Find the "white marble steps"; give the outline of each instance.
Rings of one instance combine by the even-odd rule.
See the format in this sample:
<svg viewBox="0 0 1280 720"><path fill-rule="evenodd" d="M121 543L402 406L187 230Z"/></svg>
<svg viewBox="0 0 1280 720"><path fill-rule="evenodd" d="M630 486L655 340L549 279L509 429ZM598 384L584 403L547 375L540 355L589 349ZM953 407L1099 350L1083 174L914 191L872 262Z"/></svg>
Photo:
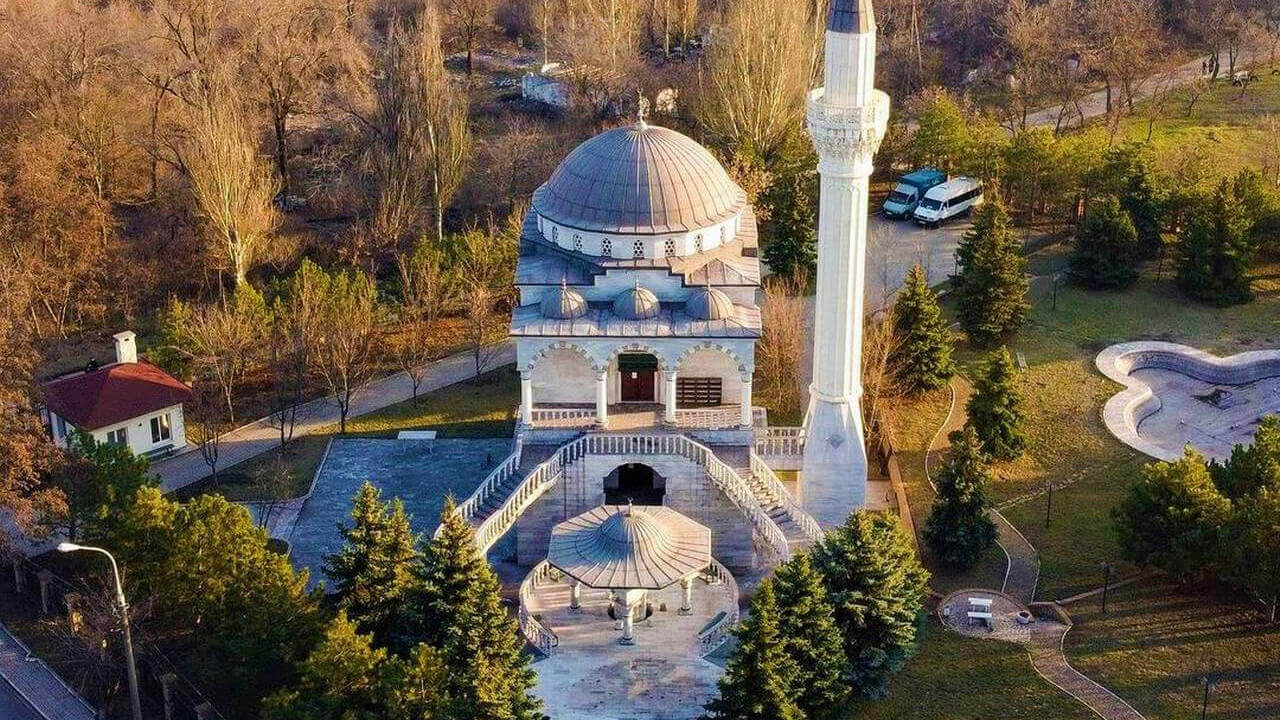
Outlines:
<svg viewBox="0 0 1280 720"><path fill-rule="evenodd" d="M551 445L528 445L522 448L520 468L505 480L494 492L490 493L484 503L477 507L470 520L472 526L477 528L491 515L499 509L528 473L555 453L559 446Z"/></svg>
<svg viewBox="0 0 1280 720"><path fill-rule="evenodd" d="M743 468L734 469L745 479L763 510L775 522L786 538L793 550L804 548L810 544L810 540L799 525L793 518L783 503L770 490L764 481L752 475L749 469Z"/></svg>

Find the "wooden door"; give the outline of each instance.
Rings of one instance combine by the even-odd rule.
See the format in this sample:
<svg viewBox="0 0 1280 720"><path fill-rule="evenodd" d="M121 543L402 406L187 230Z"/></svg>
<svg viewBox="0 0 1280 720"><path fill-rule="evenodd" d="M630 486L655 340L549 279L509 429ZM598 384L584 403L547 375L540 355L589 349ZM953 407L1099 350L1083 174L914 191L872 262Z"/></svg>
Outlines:
<svg viewBox="0 0 1280 720"><path fill-rule="evenodd" d="M627 370L620 370L621 378L621 401L626 402L655 402L655 371L651 369L635 369Z"/></svg>

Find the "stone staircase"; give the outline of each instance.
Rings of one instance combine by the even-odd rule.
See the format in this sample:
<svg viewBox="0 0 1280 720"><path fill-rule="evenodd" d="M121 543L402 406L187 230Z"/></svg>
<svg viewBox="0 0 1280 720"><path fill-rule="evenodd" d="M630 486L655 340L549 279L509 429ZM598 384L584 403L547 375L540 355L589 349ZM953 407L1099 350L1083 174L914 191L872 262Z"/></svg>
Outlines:
<svg viewBox="0 0 1280 720"><path fill-rule="evenodd" d="M793 516L792 513L782 499L778 498L765 479L752 473L749 468L736 468L740 475L747 481L761 507L783 532L793 552L805 549L811 545L813 541Z"/></svg>

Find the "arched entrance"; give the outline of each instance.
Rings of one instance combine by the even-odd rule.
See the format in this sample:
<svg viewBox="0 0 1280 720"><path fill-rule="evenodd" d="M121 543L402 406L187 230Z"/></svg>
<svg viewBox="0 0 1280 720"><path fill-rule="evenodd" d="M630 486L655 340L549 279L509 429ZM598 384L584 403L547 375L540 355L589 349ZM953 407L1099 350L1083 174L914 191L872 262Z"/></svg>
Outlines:
<svg viewBox="0 0 1280 720"><path fill-rule="evenodd" d="M657 357L648 353L623 353L618 356L617 363L620 379L620 402L634 402L651 403L656 401L656 375L658 368Z"/></svg>
<svg viewBox="0 0 1280 720"><path fill-rule="evenodd" d="M638 505L662 505L665 492L665 478L658 474L649 466L642 463L628 463L618 467L604 478L605 505L623 505L629 502Z"/></svg>

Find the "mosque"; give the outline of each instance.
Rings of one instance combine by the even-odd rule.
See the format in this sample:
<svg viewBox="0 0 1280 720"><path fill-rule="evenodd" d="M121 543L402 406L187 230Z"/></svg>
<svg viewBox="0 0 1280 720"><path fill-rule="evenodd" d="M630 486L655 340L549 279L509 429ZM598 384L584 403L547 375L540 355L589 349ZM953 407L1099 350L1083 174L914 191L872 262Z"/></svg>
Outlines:
<svg viewBox="0 0 1280 720"><path fill-rule="evenodd" d="M516 277L520 302L512 314L510 334L516 346L521 398L514 450L458 510L473 525L480 550L487 553L501 540L527 574L520 588L520 627L540 656L538 691L552 717L673 717L671 708L687 706L693 718L713 691L720 667L706 660L722 651L747 587L866 503L866 463L860 412L860 354L868 179L888 115L888 97L874 88L875 25L869 0L832 0L826 35L826 83L807 98L807 124L820 160L821 192L813 379L804 427L774 427L752 399L755 345L762 332L758 295L761 278L756 218L744 192L708 151L686 135L645 121L601 133L575 148L534 195L523 228Z"/></svg>

